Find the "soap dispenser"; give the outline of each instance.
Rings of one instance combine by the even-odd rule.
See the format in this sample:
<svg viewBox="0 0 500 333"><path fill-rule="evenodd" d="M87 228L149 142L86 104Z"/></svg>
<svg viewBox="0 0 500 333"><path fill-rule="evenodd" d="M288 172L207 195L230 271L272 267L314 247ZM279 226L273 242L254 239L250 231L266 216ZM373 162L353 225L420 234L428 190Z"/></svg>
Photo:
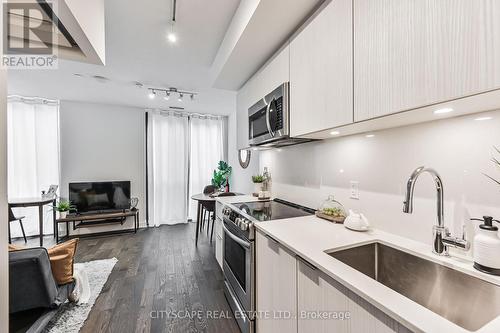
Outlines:
<svg viewBox="0 0 500 333"><path fill-rule="evenodd" d="M479 227L479 231L474 238L473 246L474 268L485 273L500 276L500 239L498 235L498 227L494 226L493 222L500 222L500 221L494 219L490 216L485 216L481 219L473 218L472 220L484 222Z"/></svg>

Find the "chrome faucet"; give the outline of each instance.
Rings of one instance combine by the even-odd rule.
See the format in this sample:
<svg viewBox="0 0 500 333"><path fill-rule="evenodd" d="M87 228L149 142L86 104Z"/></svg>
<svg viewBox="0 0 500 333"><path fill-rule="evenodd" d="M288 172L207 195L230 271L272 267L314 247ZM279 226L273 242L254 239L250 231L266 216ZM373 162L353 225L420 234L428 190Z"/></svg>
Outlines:
<svg viewBox="0 0 500 333"><path fill-rule="evenodd" d="M428 173L432 176L436 186L437 196L437 225L433 225L433 253L443 256L449 256L448 247L453 247L468 251L470 247L470 243L466 239L465 227L463 230L462 238L452 237L448 229L444 225L444 193L442 180L439 174L433 169L422 166L416 169L411 175L407 183L406 195L404 203L403 212L409 214L413 213L413 200L415 184L419 176L423 173Z"/></svg>

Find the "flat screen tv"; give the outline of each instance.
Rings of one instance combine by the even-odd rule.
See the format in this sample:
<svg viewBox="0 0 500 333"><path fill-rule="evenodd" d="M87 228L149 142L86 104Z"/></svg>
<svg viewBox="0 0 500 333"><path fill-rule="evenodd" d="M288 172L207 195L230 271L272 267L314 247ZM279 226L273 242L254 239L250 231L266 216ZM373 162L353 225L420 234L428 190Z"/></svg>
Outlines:
<svg viewBox="0 0 500 333"><path fill-rule="evenodd" d="M118 211L130 208L130 181L111 181L107 182L81 182L69 183L69 199L72 204L76 206L76 213L94 213L101 212Z"/></svg>

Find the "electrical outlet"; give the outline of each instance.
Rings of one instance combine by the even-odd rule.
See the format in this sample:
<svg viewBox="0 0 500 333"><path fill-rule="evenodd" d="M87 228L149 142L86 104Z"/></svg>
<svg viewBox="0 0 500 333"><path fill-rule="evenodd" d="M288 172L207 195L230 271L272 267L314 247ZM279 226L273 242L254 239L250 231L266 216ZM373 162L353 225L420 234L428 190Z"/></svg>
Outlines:
<svg viewBox="0 0 500 333"><path fill-rule="evenodd" d="M359 182L357 181L351 181L350 184L350 198L353 199L359 200Z"/></svg>

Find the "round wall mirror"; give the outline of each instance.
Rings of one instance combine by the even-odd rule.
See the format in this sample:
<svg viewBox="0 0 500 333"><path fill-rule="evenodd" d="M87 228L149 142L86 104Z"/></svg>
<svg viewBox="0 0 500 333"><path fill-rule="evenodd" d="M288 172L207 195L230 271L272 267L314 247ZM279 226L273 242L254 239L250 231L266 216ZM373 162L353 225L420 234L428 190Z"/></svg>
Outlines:
<svg viewBox="0 0 500 333"><path fill-rule="evenodd" d="M244 169L247 168L250 162L251 155L251 151L242 149L243 150L239 150L238 154L239 162L240 166Z"/></svg>

